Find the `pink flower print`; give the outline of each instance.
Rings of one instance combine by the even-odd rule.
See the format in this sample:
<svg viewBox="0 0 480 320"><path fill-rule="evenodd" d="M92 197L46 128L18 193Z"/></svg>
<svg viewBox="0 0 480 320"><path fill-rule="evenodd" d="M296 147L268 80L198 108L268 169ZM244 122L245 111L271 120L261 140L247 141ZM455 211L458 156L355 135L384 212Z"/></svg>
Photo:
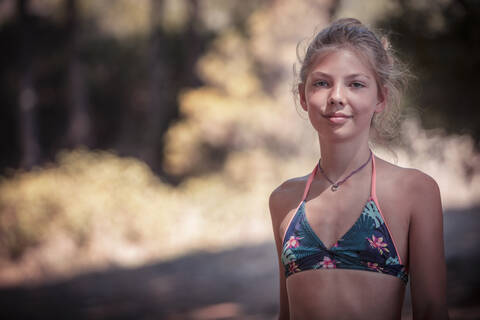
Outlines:
<svg viewBox="0 0 480 320"><path fill-rule="evenodd" d="M378 266L378 263L375 263L367 262L367 267L369 268L377 271L380 272L384 269L383 268Z"/></svg>
<svg viewBox="0 0 480 320"><path fill-rule="evenodd" d="M336 242L335 243L332 247L333 248L338 247L338 241Z"/></svg>
<svg viewBox="0 0 480 320"><path fill-rule="evenodd" d="M293 261L288 264L289 268L289 270L292 274L293 273L301 271L299 267L298 266L295 261Z"/></svg>
<svg viewBox="0 0 480 320"><path fill-rule="evenodd" d="M369 242L371 247L373 248L377 248L382 256L384 251L387 252L389 252L388 248L386 248L387 246L387 244L383 242L383 237L380 237L376 238L375 235L372 235L372 239L368 238L366 238Z"/></svg>
<svg viewBox="0 0 480 320"><path fill-rule="evenodd" d="M326 255L320 263L319 263L322 268L330 269L331 268L336 268L336 261L333 259L331 259L327 256Z"/></svg>
<svg viewBox="0 0 480 320"><path fill-rule="evenodd" d="M298 237L291 236L287 242L286 245L287 249L292 248L297 248L299 245L299 240L302 238Z"/></svg>

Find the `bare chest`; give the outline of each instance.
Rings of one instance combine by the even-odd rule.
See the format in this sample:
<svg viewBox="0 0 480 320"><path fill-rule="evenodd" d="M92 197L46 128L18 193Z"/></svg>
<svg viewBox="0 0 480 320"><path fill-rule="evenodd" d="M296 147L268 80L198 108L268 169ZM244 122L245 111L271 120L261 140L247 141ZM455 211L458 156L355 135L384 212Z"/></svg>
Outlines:
<svg viewBox="0 0 480 320"><path fill-rule="evenodd" d="M309 200L305 204L305 215L308 222L314 232L327 248L329 248L336 244L354 225L360 217L364 208L371 199L369 189L369 184L361 185L356 188L341 188L334 192L329 189L324 190L321 194L314 198Z"/></svg>

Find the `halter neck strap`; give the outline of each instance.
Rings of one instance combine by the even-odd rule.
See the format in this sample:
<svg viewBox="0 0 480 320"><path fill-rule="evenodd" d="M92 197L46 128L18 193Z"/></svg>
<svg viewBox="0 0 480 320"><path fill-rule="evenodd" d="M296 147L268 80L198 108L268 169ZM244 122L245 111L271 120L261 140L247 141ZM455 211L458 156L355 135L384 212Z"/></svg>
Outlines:
<svg viewBox="0 0 480 320"><path fill-rule="evenodd" d="M305 200L308 194L310 187L311 184L317 171L318 171L318 163L314 168L307 181L304 191L301 201L302 202Z"/></svg>
<svg viewBox="0 0 480 320"><path fill-rule="evenodd" d="M308 194L310 187L311 184L315 176L317 171L318 171L318 163L314 168L309 177L305 186L303 195L301 200L300 203L304 201L306 198Z"/></svg>

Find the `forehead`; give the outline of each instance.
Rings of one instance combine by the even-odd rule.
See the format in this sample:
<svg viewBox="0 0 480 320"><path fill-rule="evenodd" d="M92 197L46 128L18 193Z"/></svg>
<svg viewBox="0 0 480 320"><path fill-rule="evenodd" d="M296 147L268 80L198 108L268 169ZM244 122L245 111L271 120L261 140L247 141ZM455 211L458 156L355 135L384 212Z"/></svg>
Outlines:
<svg viewBox="0 0 480 320"><path fill-rule="evenodd" d="M368 60L368 58L353 50L341 48L343 49L332 49L319 53L315 59L309 71L309 75L315 72L319 72L334 76L346 76L354 74L363 75L370 78L375 79L375 74Z"/></svg>

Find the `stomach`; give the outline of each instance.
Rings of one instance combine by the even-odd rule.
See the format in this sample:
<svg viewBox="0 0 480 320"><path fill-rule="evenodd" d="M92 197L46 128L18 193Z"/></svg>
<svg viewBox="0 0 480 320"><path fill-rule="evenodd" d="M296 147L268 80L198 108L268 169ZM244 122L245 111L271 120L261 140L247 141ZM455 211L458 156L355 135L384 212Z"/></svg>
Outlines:
<svg viewBox="0 0 480 320"><path fill-rule="evenodd" d="M401 279L390 275L359 270L337 269L330 269L326 270L311 270L299 272L288 277L286 283L289 303L290 319L300 320L307 319L370 319L401 319L401 313L405 292L405 285Z"/></svg>

